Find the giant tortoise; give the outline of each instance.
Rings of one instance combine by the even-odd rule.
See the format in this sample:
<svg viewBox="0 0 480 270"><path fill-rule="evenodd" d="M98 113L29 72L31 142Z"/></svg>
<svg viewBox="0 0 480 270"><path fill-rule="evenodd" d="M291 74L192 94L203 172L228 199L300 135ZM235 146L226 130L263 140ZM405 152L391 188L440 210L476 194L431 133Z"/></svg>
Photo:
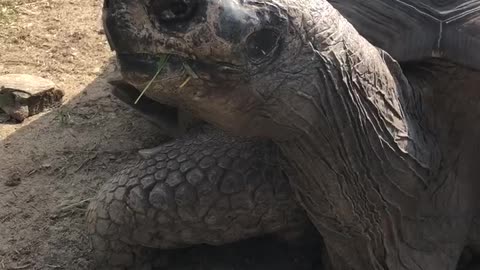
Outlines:
<svg viewBox="0 0 480 270"><path fill-rule="evenodd" d="M200 145L204 150L190 150L193 140L175 141L154 151L152 158L137 167L121 173L109 182L89 209L89 222L99 255L106 255L106 263L129 267L134 261L120 251L131 252L134 245L171 247L207 242L218 244L262 233L309 227L304 220L287 227L288 221L264 231L230 217L231 208L239 202L246 203L247 220L262 220L263 214L255 215L258 189L247 192L249 180L258 178L259 171L250 168L270 166L265 160L280 162L297 200L323 238L329 260L324 262L333 269L455 269L462 250L468 245L478 251L476 163L478 152L477 123L480 115L478 86L480 61L474 50L480 44L478 23L480 1L376 1L270 0L266 1L232 0L172 0L140 1L110 0L105 3L106 32L119 60L124 78L139 89L143 88L160 68L157 63L168 54L170 58L145 95L159 102L179 107L235 135L255 138L247 142L260 145L262 150L248 157L262 157L263 163L250 162L244 172L255 172L237 183L241 188L220 193L204 205L201 188L210 184L215 193L234 178L228 166L226 174L219 160L228 156L224 148ZM182 170L180 163L191 157L200 170L199 183L188 179L189 168ZM193 236L191 228L174 231L171 225L179 221L206 233ZM222 133L212 141L224 145L221 138L235 138L227 144L245 140ZM274 190L271 180L279 177L266 176L262 185L265 191ZM212 168L222 168L222 179L206 176ZM273 155L263 150L264 145L274 145L280 150ZM237 158L250 151L238 148L230 158ZM161 170L166 158L171 159L168 175ZM274 195L268 202L270 209L280 207ZM234 195L248 194L236 201ZM204 132L207 141L213 136Z"/></svg>

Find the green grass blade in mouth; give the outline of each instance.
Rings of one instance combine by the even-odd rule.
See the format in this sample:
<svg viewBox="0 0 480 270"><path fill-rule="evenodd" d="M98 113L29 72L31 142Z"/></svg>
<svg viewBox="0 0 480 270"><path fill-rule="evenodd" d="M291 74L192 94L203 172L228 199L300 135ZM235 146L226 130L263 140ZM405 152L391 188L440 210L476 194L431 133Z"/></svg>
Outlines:
<svg viewBox="0 0 480 270"><path fill-rule="evenodd" d="M187 63L183 62L184 71L188 74L186 75L188 75L186 79L178 88L180 89L184 87L193 77L193 79L197 79L199 78L198 76L193 70Z"/></svg>
<svg viewBox="0 0 480 270"><path fill-rule="evenodd" d="M191 79L193 77L189 76L188 76L186 80L179 86L179 89L183 88Z"/></svg>
<svg viewBox="0 0 480 270"><path fill-rule="evenodd" d="M137 104L140 99L151 85L156 78L166 65L167 61L168 61L169 55L163 55L161 59L159 60L158 64L158 68L156 73L145 87L138 97L135 101L134 104Z"/></svg>
<svg viewBox="0 0 480 270"><path fill-rule="evenodd" d="M199 78L198 76L188 64L184 62L183 65L183 66L185 70L188 74L188 75L194 79L198 79Z"/></svg>

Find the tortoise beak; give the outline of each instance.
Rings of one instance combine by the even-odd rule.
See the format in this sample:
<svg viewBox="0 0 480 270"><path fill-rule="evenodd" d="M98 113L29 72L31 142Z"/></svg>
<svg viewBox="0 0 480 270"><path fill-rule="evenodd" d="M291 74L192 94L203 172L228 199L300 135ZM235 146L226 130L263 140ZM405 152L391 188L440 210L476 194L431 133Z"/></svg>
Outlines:
<svg viewBox="0 0 480 270"><path fill-rule="evenodd" d="M107 39L107 41L111 50L111 51L115 51L115 47L113 42L112 41L111 36L109 30L107 26L108 12L109 4L109 0L104 0L104 2L102 10L102 25L104 33Z"/></svg>
<svg viewBox="0 0 480 270"><path fill-rule="evenodd" d="M137 54L117 53L117 58L121 68L122 72L139 72L144 74L151 75L155 74L158 69L158 63L161 56L154 56L147 54Z"/></svg>

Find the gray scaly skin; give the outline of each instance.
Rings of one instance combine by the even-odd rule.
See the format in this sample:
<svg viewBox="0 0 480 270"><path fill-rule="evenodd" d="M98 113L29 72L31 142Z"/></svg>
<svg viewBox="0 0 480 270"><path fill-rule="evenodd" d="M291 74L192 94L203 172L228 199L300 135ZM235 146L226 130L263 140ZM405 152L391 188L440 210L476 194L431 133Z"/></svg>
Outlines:
<svg viewBox="0 0 480 270"><path fill-rule="evenodd" d="M139 269L149 264L149 251L146 247L166 249L175 249L200 244L219 245L266 234L295 234L309 232L311 225L304 212L294 200L286 178L279 168L278 159L270 159L279 155L278 150L271 142L254 142L229 136L218 130L208 126L202 126L177 139L151 150L144 150L149 156L139 163L120 172L103 186L98 196L90 206L87 214L89 229L98 260L97 269Z"/></svg>
<svg viewBox="0 0 480 270"><path fill-rule="evenodd" d="M330 268L364 270L396 269L454 270L462 250L468 244L477 211L478 142L480 109L480 95L476 89L480 73L454 64L432 61L404 70L386 53L376 48L360 35L348 21L326 1L260 1L212 0L200 1L192 16L188 8L180 10L178 18L163 15L170 5L159 7L160 11L151 13L138 2L112 1L109 6L116 11L110 18L110 40L118 40L119 36L128 36L132 41L115 45L125 78L140 89L146 84L157 54L173 54L166 70L155 82L149 96L157 100L175 105L238 135L270 138L276 143L294 170L290 182L301 204L325 241ZM185 79L181 63L186 61L199 76L180 91L178 87Z"/></svg>

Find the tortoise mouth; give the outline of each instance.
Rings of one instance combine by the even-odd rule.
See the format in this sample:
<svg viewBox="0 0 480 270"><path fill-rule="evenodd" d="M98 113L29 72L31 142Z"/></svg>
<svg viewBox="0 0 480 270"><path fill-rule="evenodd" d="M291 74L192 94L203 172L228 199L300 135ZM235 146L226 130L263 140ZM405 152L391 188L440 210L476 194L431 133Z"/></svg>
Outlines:
<svg viewBox="0 0 480 270"><path fill-rule="evenodd" d="M213 76L217 78L230 78L245 72L244 68L240 66L228 63L214 61L196 60L173 54L155 54L157 55L142 53L117 53L117 58L121 68L122 73L130 75L127 77L137 77L139 83L144 83L146 78L150 79L157 74L158 81L167 78L171 79L177 77L185 78L185 75L200 79L207 80Z"/></svg>
<svg viewBox="0 0 480 270"><path fill-rule="evenodd" d="M123 72L133 73L141 73L145 75L154 75L158 71L159 67L159 62L168 55L164 54L159 54L157 55L137 53L118 53L117 56L118 61ZM183 62L185 62L184 58L172 55L170 55L169 60L166 64L166 66L170 72L178 70Z"/></svg>

